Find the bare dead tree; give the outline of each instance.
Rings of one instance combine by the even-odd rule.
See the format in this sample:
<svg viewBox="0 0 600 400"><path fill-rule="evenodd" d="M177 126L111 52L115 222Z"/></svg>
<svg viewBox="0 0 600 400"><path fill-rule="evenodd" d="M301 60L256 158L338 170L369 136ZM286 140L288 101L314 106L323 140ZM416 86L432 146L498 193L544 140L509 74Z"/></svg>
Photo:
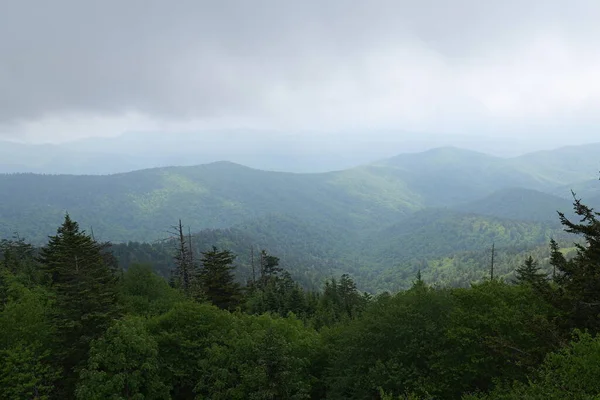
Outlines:
<svg viewBox="0 0 600 400"><path fill-rule="evenodd" d="M254 246L251 246L250 251L251 249L251 260L252 278L252 283L255 284L256 282L256 275L254 257Z"/></svg>
<svg viewBox="0 0 600 400"><path fill-rule="evenodd" d="M172 227L172 231L170 233L174 236L170 239L176 238L176 249L174 257L175 262L174 279L177 285L187 294L189 294L195 274L195 270L193 260L191 242L191 233L189 236L189 241L187 240L183 230L183 226L180 219L178 225Z"/></svg>
<svg viewBox="0 0 600 400"><path fill-rule="evenodd" d="M494 241L492 245L491 256L490 275L490 279L493 280L494 278L494 272L495 254L495 245Z"/></svg>

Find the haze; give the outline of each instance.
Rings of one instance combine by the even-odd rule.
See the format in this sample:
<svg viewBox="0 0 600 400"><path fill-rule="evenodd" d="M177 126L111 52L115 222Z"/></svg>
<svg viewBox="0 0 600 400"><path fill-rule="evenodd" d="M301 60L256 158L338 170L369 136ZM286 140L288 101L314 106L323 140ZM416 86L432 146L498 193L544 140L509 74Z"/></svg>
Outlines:
<svg viewBox="0 0 600 400"><path fill-rule="evenodd" d="M159 149L175 134L179 145L182 132L232 161L287 149L284 157L312 155L313 159L347 152L346 161L331 165L331 169L408 151L450 144L503 155L513 155L532 150L598 141L600 98L600 54L597 45L600 35L600 3L593 1L433 1L220 1L63 1L5 1L0 2L0 139L29 143L60 143L82 138L118 136L128 132L141 139L147 135L161 138ZM125 139L106 146L125 148L130 155L137 149ZM92 151L97 142L77 147Z"/></svg>

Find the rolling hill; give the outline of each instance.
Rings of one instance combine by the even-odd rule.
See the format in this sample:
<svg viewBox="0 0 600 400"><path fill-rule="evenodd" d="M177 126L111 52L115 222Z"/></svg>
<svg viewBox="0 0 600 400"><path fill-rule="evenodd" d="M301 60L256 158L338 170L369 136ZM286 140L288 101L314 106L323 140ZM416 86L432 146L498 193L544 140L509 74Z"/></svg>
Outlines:
<svg viewBox="0 0 600 400"><path fill-rule="evenodd" d="M514 220L529 221L545 221L558 223L557 211L561 211L568 216L572 216L572 201L564 198L534 190L522 188L510 188L497 191L488 196L466 203L459 204L451 208L457 211L466 212Z"/></svg>
<svg viewBox="0 0 600 400"><path fill-rule="evenodd" d="M362 232L340 231L332 228L309 224L289 216L274 215L230 228L204 230L193 235L192 241L196 254L209 249L213 245L228 249L237 254L238 278L243 281L250 277L251 247L258 254L259 249L265 249L281 258L281 265L306 287L317 287L326 278L348 273L355 277L361 289L373 292L384 290L394 291L409 286L419 267L428 278L443 276L445 281L454 284L458 282L465 283L460 276L452 274L453 264L447 260L468 260L469 278L480 279L486 275L489 262L489 249L494 242L498 256L500 273L506 273L508 263L524 252L541 246L547 249L550 237L566 242L570 238L555 223L515 221L445 210L428 209L416 213L395 224L379 229ZM118 244L113 247L121 265L126 268L133 262L152 263L166 278L172 265L172 255L176 245L167 241L150 244L136 243Z"/></svg>
<svg viewBox="0 0 600 400"><path fill-rule="evenodd" d="M556 149L531 153L510 159L508 159L510 165L521 170L542 181L550 181L563 184L598 178L598 171L600 171L600 143L593 143L584 145L563 147Z"/></svg>
<svg viewBox="0 0 600 400"><path fill-rule="evenodd" d="M169 228L181 218L186 226L199 233L198 246L220 245L241 253L240 262L246 265L249 246L270 249L308 286L327 276L349 272L360 278L361 287L375 291L383 288L397 288L410 282L415 267L463 253L482 251L493 244L504 250L543 245L552 237L562 237L555 210L570 211L569 188L585 188L585 193L596 199L598 182L587 178L594 173L572 170L567 174L557 173L544 162L500 158L462 149L447 147L419 153L402 155L367 165L335 172L306 174L263 171L228 162L220 162L190 167L164 167L110 175L64 175L0 174L0 238L8 238L15 232L36 244L42 244L48 235L53 234L67 211L86 229L92 228L97 238L117 243L135 241L152 242L169 237ZM132 257L125 247L121 259L147 261L144 257ZM164 255L151 257L169 263L161 248L147 251ZM381 281L395 271L396 278Z"/></svg>
<svg viewBox="0 0 600 400"><path fill-rule="evenodd" d="M86 227L93 226L96 233L112 241L151 240L163 237L165 230L180 218L196 230L207 228L224 228L273 213L289 214L307 221L317 221L321 224L357 229L366 225L382 223L406 214L420 205L410 199L410 193L401 182L387 182L384 177L374 176L367 170L347 171L323 174L298 174L260 171L225 162L221 162L194 167L161 168L106 176L40 175L28 174L0 175L0 235L5 236L17 231L38 242L51 232L67 210Z"/></svg>
<svg viewBox="0 0 600 400"><path fill-rule="evenodd" d="M402 155L373 164L335 172L312 174L303 174L262 171L227 162L219 162L191 167L166 167L109 175L95 176L16 174L0 175L0 236L5 237L17 232L36 242L42 242L60 222L64 213L68 211L86 227L93 227L96 234L113 241L154 240L164 237L166 230L180 218L194 230L229 227L273 214L289 215L311 224L325 226L338 230L356 231L373 229L398 221L415 211L429 207L447 207L475 202L460 211L485 214L485 197L498 191L516 187L549 192L569 183L547 171L543 178L511 165L514 161L456 148L441 148L419 153ZM554 200L531 199L553 207ZM496 210L505 198L500 198L491 208Z"/></svg>

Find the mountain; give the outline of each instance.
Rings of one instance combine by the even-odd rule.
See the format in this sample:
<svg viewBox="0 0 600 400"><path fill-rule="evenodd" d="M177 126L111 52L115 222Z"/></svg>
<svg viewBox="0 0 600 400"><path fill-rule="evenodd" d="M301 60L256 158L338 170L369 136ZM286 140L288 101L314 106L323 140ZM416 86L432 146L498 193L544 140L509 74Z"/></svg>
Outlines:
<svg viewBox="0 0 600 400"><path fill-rule="evenodd" d="M41 240L52 231L67 210L86 227L92 226L97 234L114 241L141 240L154 240L164 237L166 229L181 218L195 229L227 227L271 214L285 214L324 225L357 229L369 225L376 225L403 215L419 205L412 201L401 182L388 182L363 169L321 174L298 174L261 171L226 162L221 162L194 167L179 167L154 169L104 176L45 175L25 174L0 175L0 235L5 236L16 231L34 240Z"/></svg>
<svg viewBox="0 0 600 400"><path fill-rule="evenodd" d="M529 221L548 221L558 223L557 211L563 212L568 216L572 217L572 201L564 198L534 190L522 188L510 188L500 190L482 198L469 202L456 205L452 207L453 210L514 220Z"/></svg>
<svg viewBox="0 0 600 400"><path fill-rule="evenodd" d="M506 157L521 154L535 145L524 142L509 142L488 137L461 135L421 134L393 131L296 132L263 131L247 129L207 130L192 132L129 132L115 137L93 137L57 144L23 144L0 141L0 173L26 172L60 174L92 174L97 175L129 172L142 169L172 166L190 166L221 161L228 161L258 169L304 173L315 173L347 169L379 159L385 159L400 153L421 152L427 149L454 144L466 148ZM573 159L590 159L599 145L586 145L529 154L511 159L513 167L525 169L527 173L544 181L546 171L553 170L551 175L565 174L562 178L563 184L575 181L578 173L582 172L582 179L590 178L590 170L597 171L597 165L590 169L595 159L585 164L573 165ZM537 169L542 163L544 168Z"/></svg>
<svg viewBox="0 0 600 400"><path fill-rule="evenodd" d="M585 199L586 200L600 197L600 184L598 181L598 176L594 179L589 179L581 181L577 181L566 185L561 185L550 192L554 194L572 200L573 196L572 197L571 190L575 193L576 197Z"/></svg>
<svg viewBox="0 0 600 400"><path fill-rule="evenodd" d="M180 218L195 230L210 228L225 228L275 214L293 216L307 223L349 231L364 231L395 222L415 211L429 207L447 207L479 200L500 190L518 187L547 192L566 182L548 171L544 178L512 165L514 161L460 149L447 147L419 153L406 154L372 164L335 172L308 174L262 171L227 162L220 162L190 167L164 167L103 176L14 174L0 175L0 236L7 236L16 231L34 241L41 241L54 230L65 212L69 212L85 227L93 227L96 234L113 241L154 240L164 237L166 230ZM486 213L474 204L473 212Z"/></svg>
<svg viewBox="0 0 600 400"><path fill-rule="evenodd" d="M590 199L598 198L598 181L586 179L589 174L580 171L567 176L578 178L573 182L565 182L566 176L531 164L527 168L513 159L496 157L468 150L446 147L418 153L405 154L363 166L327 173L290 173L259 170L228 162L219 162L189 167L165 167L108 175L0 174L0 238L10 237L15 232L36 244L42 244L48 235L53 234L67 212L85 228L92 229L97 239L118 242L143 241L153 243L171 236L170 229L179 219L199 235L193 240L199 251L215 244L238 251L245 276L249 275L249 247L265 248L281 257L283 262L306 286L318 284L324 277L348 272L360 278L361 287L374 291L398 289L410 283L417 267L432 272L435 266L445 281L458 282L463 278L447 276L446 266L453 265L449 260L459 254L480 254L494 243L499 251L510 252L547 244L550 237L564 238L554 211L572 209L567 196L571 187L584 189ZM122 244L121 262L152 261L165 273L170 267L170 251L160 245L132 245L135 251ZM474 256L469 259L469 276L477 276ZM481 272L485 273L488 260L480 260Z"/></svg>
<svg viewBox="0 0 600 400"><path fill-rule="evenodd" d="M584 145L563 147L556 149L536 152L527 154L510 159L509 162L514 167L526 172L541 181L552 181L558 184L563 184L598 178L598 171L600 171L600 143L593 143Z"/></svg>
<svg viewBox="0 0 600 400"><path fill-rule="evenodd" d="M311 173L341 170L364 164L394 155L400 152L419 151L461 138L405 135L400 132L342 132L288 132L245 130L208 130L199 132L177 133L151 132L131 132L115 137L93 137L52 145L27 145L0 141L0 154L5 162L0 164L0 173L26 172L62 174L107 174L127 172L142 169L171 166L190 166L221 161L228 161L264 170ZM2 148L10 149L16 146L20 147L18 152L11 150L2 152ZM462 138L465 142L474 139Z"/></svg>
<svg viewBox="0 0 600 400"><path fill-rule="evenodd" d="M552 187L555 183L550 180L539 180L530 174L510 165L509 160L472 151L450 147L430 150L422 153L401 155L384 161L379 164L395 170L395 174L424 198L426 206L440 206L468 201L490 194L496 190L511 187L525 187L539 189L546 189Z"/></svg>

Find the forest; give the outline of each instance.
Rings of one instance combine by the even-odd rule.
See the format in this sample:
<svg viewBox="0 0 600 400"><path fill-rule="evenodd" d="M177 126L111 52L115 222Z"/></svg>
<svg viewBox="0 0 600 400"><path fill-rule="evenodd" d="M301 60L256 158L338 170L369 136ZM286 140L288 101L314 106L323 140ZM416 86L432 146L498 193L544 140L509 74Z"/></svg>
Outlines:
<svg viewBox="0 0 600 400"><path fill-rule="evenodd" d="M329 279L317 290L308 289L294 280L276 255L262 249L252 254L251 272L243 282L236 278L236 253L215 245L197 254L181 223L176 227L171 270L166 279L155 272L153 265L132 263L123 268L109 244L95 239L67 214L60 228L41 249L19 238L1 241L0 272L0 395L7 399L517 399L594 399L600 392L600 261L600 214L577 199L574 203L575 219L559 214L564 230L580 238L570 256L553 238L548 243L550 269L540 269L539 260L531 255L523 259L509 279L494 274L492 262L487 278L463 287L431 285L417 268L409 288L400 292L361 293L352 277L346 274Z"/></svg>

